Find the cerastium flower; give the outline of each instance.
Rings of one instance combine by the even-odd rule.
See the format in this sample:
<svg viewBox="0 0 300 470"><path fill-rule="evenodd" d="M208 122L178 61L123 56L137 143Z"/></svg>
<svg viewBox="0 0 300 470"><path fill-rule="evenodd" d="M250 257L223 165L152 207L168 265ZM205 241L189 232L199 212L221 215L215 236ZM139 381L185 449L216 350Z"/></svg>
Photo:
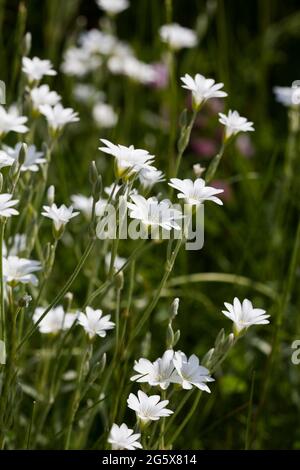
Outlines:
<svg viewBox="0 0 300 470"><path fill-rule="evenodd" d="M116 425L118 424L113 424L109 434L108 441L111 445L113 450L135 450L142 447L141 442L140 444L139 440L142 434L136 433L131 429L130 430L124 422L121 426Z"/></svg>
<svg viewBox="0 0 300 470"><path fill-rule="evenodd" d="M127 402L129 408L135 411L138 418L142 424L146 424L152 421L157 421L161 418L170 416L173 412L172 410L166 408L170 400L162 400L161 402L161 397L158 395L153 395L149 396L145 393L143 391L139 390L136 397L132 392L129 396Z"/></svg>
<svg viewBox="0 0 300 470"><path fill-rule="evenodd" d="M244 299L242 303L236 296L232 304L225 302L224 304L227 309L222 311L224 315L233 321L234 325L234 331L237 335L251 326L254 325L268 324L270 315L265 313L267 312L260 308L254 308L252 303L249 299Z"/></svg>

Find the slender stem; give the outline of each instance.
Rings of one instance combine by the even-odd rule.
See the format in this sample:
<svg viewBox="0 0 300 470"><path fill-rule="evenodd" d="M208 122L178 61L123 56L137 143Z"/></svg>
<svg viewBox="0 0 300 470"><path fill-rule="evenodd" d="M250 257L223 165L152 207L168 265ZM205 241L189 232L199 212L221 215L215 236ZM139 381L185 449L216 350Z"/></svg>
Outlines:
<svg viewBox="0 0 300 470"><path fill-rule="evenodd" d="M223 156L226 145L225 139L224 139L221 147L219 152L213 159L206 172L205 179L206 183L209 183L213 178L217 170L221 160Z"/></svg>
<svg viewBox="0 0 300 470"><path fill-rule="evenodd" d="M81 270L92 249L96 240L92 239L86 248L86 249L72 274L64 286L43 313L39 319L35 324L25 336L19 345L18 350L22 347L24 343L28 340L37 329L39 324L52 308L55 307L68 291L71 286Z"/></svg>
<svg viewBox="0 0 300 470"><path fill-rule="evenodd" d="M5 221L3 218L0 222L0 339L5 339L5 317L4 296L3 274L3 247L4 237L5 225Z"/></svg>
<svg viewBox="0 0 300 470"><path fill-rule="evenodd" d="M178 174L183 154L187 147L190 139L191 132L193 128L199 109L194 109L193 112L191 119L187 127L183 132L184 132L183 141L181 145L179 142L179 148L176 162L175 167L174 177L176 178Z"/></svg>
<svg viewBox="0 0 300 470"><path fill-rule="evenodd" d="M202 391L198 389L197 395L191 408L189 412L185 418L179 426L177 427L175 432L172 437L168 443L168 449L172 443L176 440L188 423L195 413L201 397L202 395Z"/></svg>
<svg viewBox="0 0 300 470"><path fill-rule="evenodd" d="M172 270L179 251L183 241L180 237L177 241L176 246L169 260L167 260L164 274L162 278L159 286L153 298L146 309L140 321L137 325L133 332L133 336L131 340L137 336L147 320L156 306L159 299L162 291L165 286L168 279Z"/></svg>

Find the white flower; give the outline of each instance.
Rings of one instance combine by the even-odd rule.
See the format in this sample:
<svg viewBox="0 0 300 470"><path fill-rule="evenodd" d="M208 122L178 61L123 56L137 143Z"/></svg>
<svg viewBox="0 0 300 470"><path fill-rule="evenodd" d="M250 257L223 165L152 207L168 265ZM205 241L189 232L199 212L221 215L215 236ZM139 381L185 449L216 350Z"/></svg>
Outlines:
<svg viewBox="0 0 300 470"><path fill-rule="evenodd" d="M120 426L116 425L118 424L113 424L109 434L108 441L112 446L112 450L134 450L137 448L143 448L139 441L141 434L133 434L133 430L128 428L128 426L124 423Z"/></svg>
<svg viewBox="0 0 300 470"><path fill-rule="evenodd" d="M115 157L117 162L118 172L119 177L126 175L128 176L133 173L137 172L144 168L149 168L154 159L154 155L150 155L148 151L141 149L135 149L133 145L128 147L121 145L116 145L105 139L100 139L100 141L104 143L107 147L99 147L99 150Z"/></svg>
<svg viewBox="0 0 300 470"><path fill-rule="evenodd" d="M46 84L33 88L30 91L30 95L34 110L39 110L39 107L46 104L52 106L56 105L61 99L61 96L54 91L51 91L48 85Z"/></svg>
<svg viewBox="0 0 300 470"><path fill-rule="evenodd" d="M120 189L121 189L122 185L115 185L113 182L111 185L104 188L104 192L113 200L115 200L115 198ZM113 191L113 195L112 193Z"/></svg>
<svg viewBox="0 0 300 470"><path fill-rule="evenodd" d="M94 86L87 84L79 83L74 86L73 90L73 94L76 100L80 102L85 103L93 102L98 99L102 99L102 101L105 97L105 93L98 91Z"/></svg>
<svg viewBox="0 0 300 470"><path fill-rule="evenodd" d="M43 152L38 152L34 144L27 147L25 160L21 168L22 172L28 171L37 172L39 169L39 165L47 161L43 158ZM21 147L22 147L22 143L19 143L13 148L7 146L3 146L4 151L0 152L0 167L5 166L11 166L14 162L18 160ZM3 161L2 158L2 154L3 156Z"/></svg>
<svg viewBox="0 0 300 470"><path fill-rule="evenodd" d="M80 39L81 50L85 55L87 60L93 60L96 54L108 55L111 56L117 46L118 42L117 38L109 33L105 33L97 29L92 29L88 31L81 34Z"/></svg>
<svg viewBox="0 0 300 470"><path fill-rule="evenodd" d="M205 186L205 181L201 178L197 178L194 182L190 179L186 179L182 180L177 178L172 178L168 184L180 192L177 195L178 199L184 199L187 204L194 205L198 206L207 200L217 203L217 204L222 205L222 201L215 195L223 192L223 189L217 189L209 186Z"/></svg>
<svg viewBox="0 0 300 470"><path fill-rule="evenodd" d="M3 256L6 256L5 257L9 255L13 256L17 256L26 249L27 242L25 234L17 234L13 237L10 237L8 241L8 245L7 247L4 241L3 244Z"/></svg>
<svg viewBox="0 0 300 470"><path fill-rule="evenodd" d="M105 128L109 128L113 127L117 124L118 118L118 116L110 105L103 103L96 103L94 106L92 111L93 117L96 123L99 127Z"/></svg>
<svg viewBox="0 0 300 470"><path fill-rule="evenodd" d="M62 72L68 75L78 77L82 77L100 67L102 63L102 61L100 57L94 55L92 56L88 50L88 53L85 49L76 47L71 47L65 51L64 55L64 59L61 68Z"/></svg>
<svg viewBox="0 0 300 470"><path fill-rule="evenodd" d="M0 136L6 134L11 131L19 133L24 133L28 131L28 127L24 125L28 119L24 116L20 116L16 107L12 105L7 111L4 107L0 105Z"/></svg>
<svg viewBox="0 0 300 470"><path fill-rule="evenodd" d="M230 138L232 135L236 135L237 133L242 132L254 131L253 122L248 121L245 117L240 116L238 112L229 110L228 115L222 114L224 113L219 113L219 118L220 116L219 122L225 126L226 130L226 139Z"/></svg>
<svg viewBox="0 0 300 470"><path fill-rule="evenodd" d="M188 358L182 351L175 352L173 362L178 374L179 379L177 383L180 383L183 389L192 389L194 385L199 389L210 393L210 389L205 383L215 381L209 374L209 370L199 364L199 360L196 355L192 355Z"/></svg>
<svg viewBox="0 0 300 470"><path fill-rule="evenodd" d="M173 228L176 230L180 230L180 225L175 221L182 219L182 213L178 210L173 208L172 203L168 200L157 201L157 198L153 197L146 199L143 196L136 194L130 196L133 203L128 202L127 204L130 210L129 215L131 218L140 220L146 227L150 226L156 228L161 227L169 231Z"/></svg>
<svg viewBox="0 0 300 470"><path fill-rule="evenodd" d="M138 175L140 181L142 185L145 189L149 189L150 188L154 185L160 182L164 181L164 174L159 170L158 170L154 167L149 167L151 168L146 168L141 170Z"/></svg>
<svg viewBox="0 0 300 470"><path fill-rule="evenodd" d="M136 412L137 417L143 422L146 423L150 421L156 421L163 417L167 417L174 412L164 407L168 406L169 400L160 401L160 395L155 395L149 396L142 391L140 389L137 396L131 393L130 394L127 400L128 407Z"/></svg>
<svg viewBox="0 0 300 470"><path fill-rule="evenodd" d="M16 209L12 208L19 202L18 200L14 200L12 199L12 195L7 193L4 193L0 194L0 216L3 217L10 217L13 215L18 215L19 213Z"/></svg>
<svg viewBox="0 0 300 470"><path fill-rule="evenodd" d="M96 0L97 5L103 10L107 12L108 14L113 15L117 14L123 11L129 7L129 2L126 0Z"/></svg>
<svg viewBox="0 0 300 470"><path fill-rule="evenodd" d="M93 201L93 197L87 197L81 194L76 194L78 195L72 195L71 198L72 203L73 207L83 213L86 218L90 218L92 214ZM95 214L98 218L102 215L107 204L107 201L104 199L100 199L100 200L96 202L95 209Z"/></svg>
<svg viewBox="0 0 300 470"><path fill-rule="evenodd" d="M192 30L188 28L183 27L176 23L171 24L167 24L162 26L159 31L160 35L162 41L166 43L173 49L178 50L182 48L191 48L197 45L197 37L196 33Z"/></svg>
<svg viewBox="0 0 300 470"><path fill-rule="evenodd" d="M14 282L19 282L25 284L30 283L34 285L38 285L38 279L33 273L42 269L40 262L33 260L22 258L15 256L8 256L7 258L3 258L3 275L4 279L7 283Z"/></svg>
<svg viewBox="0 0 300 470"><path fill-rule="evenodd" d="M131 377L131 380L143 383L147 383L151 386L160 386L164 390L168 388L171 383L178 383L178 375L174 368L173 358L174 356L174 350L168 350L163 354L162 358L159 358L155 361L153 363L147 359L142 358L135 362L134 369L138 374Z"/></svg>
<svg viewBox="0 0 300 470"><path fill-rule="evenodd" d="M77 315L72 313L66 313L61 305L56 307L51 309L41 321L38 325L39 331L44 334L58 333L59 331L64 330L70 329L71 327L77 319ZM35 310L33 317L33 322L36 324L44 312L45 308L40 307Z"/></svg>
<svg viewBox="0 0 300 470"><path fill-rule="evenodd" d="M113 329L115 325L114 323L110 321L111 315L102 316L102 310L100 309L95 310L90 307L86 307L85 312L87 313L79 312L78 322L84 329L91 339L96 335L100 337L106 337L107 331Z"/></svg>
<svg viewBox="0 0 300 470"><path fill-rule="evenodd" d="M114 261L114 266L115 270L119 271L124 265L126 263L127 259L123 257L116 255ZM105 264L107 271L110 267L111 259L111 253L107 253L105 256Z"/></svg>
<svg viewBox="0 0 300 470"><path fill-rule="evenodd" d="M184 84L182 87L191 91L192 93L194 103L197 108L204 102L211 98L222 97L226 97L227 93L220 90L225 85L222 83L215 83L215 80L206 78L200 74L196 74L193 79L189 74L185 74L181 79Z"/></svg>
<svg viewBox="0 0 300 470"><path fill-rule="evenodd" d="M42 212L42 215L53 220L54 225L56 230L59 231L68 223L71 219L79 214L79 212L73 212L73 208L71 205L69 208L62 204L59 208L54 202L50 207L48 206L43 206L44 212Z"/></svg>
<svg viewBox="0 0 300 470"><path fill-rule="evenodd" d="M75 122L79 121L79 117L77 112L76 112L71 108L65 108L59 103L52 107L46 104L40 106L40 112L45 116L50 127L54 131L61 130L66 124Z"/></svg>
<svg viewBox="0 0 300 470"><path fill-rule="evenodd" d="M289 107L292 106L296 106L300 104L300 91L299 86L283 87L281 87L277 86L273 88L276 98L277 101L285 106Z"/></svg>
<svg viewBox="0 0 300 470"><path fill-rule="evenodd" d="M270 315L267 315L265 310L258 308L254 308L251 301L245 298L241 304L239 299L235 297L232 304L225 302L224 304L227 310L221 311L224 315L233 321L235 329L238 335L242 330L254 325L268 324Z"/></svg>
<svg viewBox="0 0 300 470"><path fill-rule="evenodd" d="M151 83L155 80L156 74L154 67L141 61L134 57L130 56L123 60L122 69L122 73L131 79L135 81L146 85Z"/></svg>
<svg viewBox="0 0 300 470"><path fill-rule="evenodd" d="M56 71L52 69L52 63L48 60L42 60L37 57L31 59L27 57L23 57L22 62L22 70L28 77L30 82L38 81L46 75L51 76L56 75Z"/></svg>

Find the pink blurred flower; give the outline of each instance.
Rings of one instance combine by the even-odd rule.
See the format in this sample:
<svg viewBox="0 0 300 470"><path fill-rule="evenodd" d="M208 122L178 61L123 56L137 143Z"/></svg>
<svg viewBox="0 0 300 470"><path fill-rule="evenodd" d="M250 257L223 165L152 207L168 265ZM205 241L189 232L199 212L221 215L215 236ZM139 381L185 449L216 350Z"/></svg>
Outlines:
<svg viewBox="0 0 300 470"><path fill-rule="evenodd" d="M213 157L217 152L217 147L215 141L211 139L205 138L193 138L191 142L191 147L194 152L198 155L204 157Z"/></svg>
<svg viewBox="0 0 300 470"><path fill-rule="evenodd" d="M236 139L235 144L238 150L243 156L248 157L252 157L254 154L255 150L250 137L246 134L240 134Z"/></svg>
<svg viewBox="0 0 300 470"><path fill-rule="evenodd" d="M232 200L233 194L231 186L229 184L222 180L215 180L211 182L211 186L217 189L222 189L223 191L224 192L219 194L220 199L224 201L224 202L228 202Z"/></svg>
<svg viewBox="0 0 300 470"><path fill-rule="evenodd" d="M167 86L169 82L169 74L167 65L161 62L159 62L152 64L152 65L154 72L154 79L151 83L152 86L157 89L165 89Z"/></svg>

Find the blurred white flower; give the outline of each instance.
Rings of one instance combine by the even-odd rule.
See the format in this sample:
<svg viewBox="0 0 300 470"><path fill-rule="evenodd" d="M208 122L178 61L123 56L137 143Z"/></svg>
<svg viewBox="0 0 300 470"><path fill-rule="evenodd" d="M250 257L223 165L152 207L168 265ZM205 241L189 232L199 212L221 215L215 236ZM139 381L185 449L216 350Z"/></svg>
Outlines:
<svg viewBox="0 0 300 470"><path fill-rule="evenodd" d="M120 189L121 189L122 185L115 185L113 182L111 185L104 188L104 192L110 197L112 195L112 200L115 200L115 197ZM112 191L113 192L113 196L112 193Z"/></svg>
<svg viewBox="0 0 300 470"><path fill-rule="evenodd" d="M54 131L61 130L66 124L75 122L79 121L79 117L77 112L76 112L71 108L65 108L59 103L53 107L49 105L45 104L40 106L40 111L46 118L50 128Z"/></svg>
<svg viewBox="0 0 300 470"><path fill-rule="evenodd" d="M1 194L0 195L0 217L4 217L7 218L12 216L13 215L18 215L19 213L17 210L12 207L19 203L18 199L17 201L12 199L12 195L8 193L3 193Z"/></svg>
<svg viewBox="0 0 300 470"><path fill-rule="evenodd" d="M3 256L7 257L9 255L13 256L17 256L26 249L27 242L25 234L17 234L13 237L10 237L8 241L8 245L7 247L4 241L3 244Z"/></svg>
<svg viewBox="0 0 300 470"><path fill-rule="evenodd" d="M172 178L168 184L179 192L177 195L178 199L184 199L187 204L199 206L201 204L205 201L211 201L221 205L224 203L215 195L222 193L223 191L222 189L218 189L209 186L205 186L205 182L202 178L198 178L194 181L187 179L182 180L177 178Z"/></svg>
<svg viewBox="0 0 300 470"><path fill-rule="evenodd" d="M164 174L159 170L152 166L150 168L146 168L141 170L138 175L140 181L142 185L145 189L149 189L150 188L157 183L165 181L164 176Z"/></svg>
<svg viewBox="0 0 300 470"><path fill-rule="evenodd" d="M76 209L83 213L86 218L90 218L92 214L93 198L91 197L87 197L81 194L76 194L78 195L72 195L71 198L72 206ZM108 202L104 199L100 199L100 200L96 202L95 209L95 214L98 218L102 215L104 210L107 203Z"/></svg>
<svg viewBox="0 0 300 470"><path fill-rule="evenodd" d="M30 91L30 95L34 110L39 110L39 107L46 104L52 106L56 105L61 99L61 96L55 91L51 91L48 85L46 84L33 88Z"/></svg>
<svg viewBox="0 0 300 470"><path fill-rule="evenodd" d="M79 311L78 322L84 329L88 335L90 339L97 335L103 338L106 336L108 330L114 329L115 324L110 321L111 315L102 316L103 311L99 309L95 310L90 307L86 307L85 313Z"/></svg>
<svg viewBox="0 0 300 470"><path fill-rule="evenodd" d="M183 27L176 23L171 24L167 24L162 26L159 31L160 35L162 41L166 43L173 49L178 50L182 48L191 48L197 46L197 37L196 32L188 28Z"/></svg>
<svg viewBox="0 0 300 470"><path fill-rule="evenodd" d="M95 54L109 55L112 55L116 47L117 47L118 41L116 37L108 33L103 32L97 29L92 29L82 33L79 40L82 52L85 53L86 57L90 57Z"/></svg>
<svg viewBox="0 0 300 470"><path fill-rule="evenodd" d="M228 115L222 114L224 113L219 113L219 122L224 125L226 130L225 135L226 139L230 138L230 137L235 135L240 132L254 131L253 122L248 121L245 117L240 116L238 112L229 110Z"/></svg>
<svg viewBox="0 0 300 470"><path fill-rule="evenodd" d="M108 14L113 15L117 14L123 11L129 7L129 3L128 0L96 0L97 5L103 10L108 13Z"/></svg>
<svg viewBox="0 0 300 470"><path fill-rule="evenodd" d="M107 147L99 147L99 150L115 157L117 162L118 176L121 177L125 175L128 176L133 173L137 172L144 168L149 168L154 159L154 155L150 155L148 151L141 149L135 149L133 145L129 147L122 145L116 145L105 139L100 139L100 141L104 143Z"/></svg>
<svg viewBox="0 0 300 470"><path fill-rule="evenodd" d="M174 365L178 374L178 382L185 390L192 389L194 385L199 389L210 393L210 389L205 383L215 381L209 374L209 370L199 364L199 360L196 355L192 355L188 358L182 351L176 351L173 358Z"/></svg>
<svg viewBox="0 0 300 470"><path fill-rule="evenodd" d="M136 360L133 368L138 374L131 377L131 380L143 383L147 383L151 386L160 386L164 390L168 388L171 383L178 383L179 379L178 375L174 367L175 367L173 362L174 352L173 350L168 350L163 354L162 358L159 358L155 361L153 363L147 359L142 358L137 361Z"/></svg>
<svg viewBox="0 0 300 470"><path fill-rule="evenodd" d="M24 125L28 119L24 116L20 116L16 107L12 106L7 110L2 106L0 104L0 137L6 134L11 131L19 133L24 133L28 131L28 127Z"/></svg>
<svg viewBox="0 0 300 470"><path fill-rule="evenodd" d="M66 313L61 305L51 309L41 321L38 326L39 331L44 334L53 334L57 333L62 330L66 330L71 328L74 323L77 319L77 315L72 313ZM44 312L45 308L40 307L35 310L33 317L33 322L36 324Z"/></svg>
<svg viewBox="0 0 300 470"><path fill-rule="evenodd" d="M173 207L171 202L167 200L158 201L156 197L152 197L145 199L142 195L134 194L130 196L133 203L128 202L129 214L131 218L140 220L146 227L150 226L157 229L161 227L169 231L172 229L180 230L180 225L178 225L177 220L181 220L183 216L181 212Z"/></svg>
<svg viewBox="0 0 300 470"><path fill-rule="evenodd" d="M54 226L57 231L60 231L71 219L79 214L79 212L73 212L73 208L71 205L69 208L62 204L59 208L54 202L50 207L48 206L43 206L44 212L42 212L42 215L53 220Z"/></svg>
<svg viewBox="0 0 300 470"><path fill-rule="evenodd" d="M119 271L124 265L126 263L127 259L123 257L116 255L114 261L114 266L115 270ZM107 271L110 267L111 259L111 253L107 253L105 256L105 264Z"/></svg>
<svg viewBox="0 0 300 470"><path fill-rule="evenodd" d="M33 273L42 269L41 263L37 261L23 258L20 258L16 256L8 256L7 258L3 258L3 275L5 282L10 283L17 283L19 282L25 284L30 283L34 285L38 285L38 279Z"/></svg>
<svg viewBox="0 0 300 470"><path fill-rule="evenodd" d="M191 91L192 93L194 103L197 108L203 103L209 99L213 98L222 97L226 97L227 93L220 90L225 85L222 83L215 83L215 80L206 78L200 74L196 74L193 79L189 74L185 74L181 79L184 84L182 87Z"/></svg>
<svg viewBox="0 0 300 470"><path fill-rule="evenodd" d="M53 66L49 60L43 60L37 57L31 59L27 57L22 57L22 70L27 76L30 82L38 81L46 75L51 76L56 75L56 71L52 68Z"/></svg>
<svg viewBox="0 0 300 470"><path fill-rule="evenodd" d="M77 83L74 87L73 90L73 94L76 100L83 103L88 103L93 102L100 99L104 100L106 95L102 92L96 89L93 85L81 83Z"/></svg>
<svg viewBox="0 0 300 470"><path fill-rule="evenodd" d="M38 152L34 144L27 147L25 160L21 168L21 172L29 171L33 172L37 172L39 169L39 165L46 162L45 158L43 158L43 152ZM20 150L23 144L20 142L13 148L7 146L3 146L3 152L0 152L0 166L9 166L13 165L15 161L17 161L19 157ZM4 160L1 159L2 154L6 154L6 164L4 165Z"/></svg>
<svg viewBox="0 0 300 470"><path fill-rule="evenodd" d="M108 438L108 443L112 445L112 450L134 450L138 448L142 449L142 445L138 441L140 438L141 434L133 434L133 430L128 428L128 426L124 423L120 426L116 425L118 424L113 424Z"/></svg>
<svg viewBox="0 0 300 470"><path fill-rule="evenodd" d="M117 123L118 119L118 115L115 112L112 106L108 105L109 104L99 102L95 104L92 111L93 117L96 123L99 127L105 128L109 128L114 127Z"/></svg>
<svg viewBox="0 0 300 470"><path fill-rule="evenodd" d="M234 329L237 334L253 325L269 324L269 319L270 315L266 314L265 310L258 308L254 308L252 302L245 298L241 304L239 299L235 297L232 305L226 302L224 304L227 310L223 310L222 313L227 317L233 321L234 325Z"/></svg>
<svg viewBox="0 0 300 470"><path fill-rule="evenodd" d="M137 417L144 423L151 421L156 421L163 417L167 417L174 412L164 407L168 406L169 400L164 400L160 401L160 395L155 395L149 396L143 392L144 391L139 390L137 396L132 393L131 392L127 401L128 407L136 412Z"/></svg>
<svg viewBox="0 0 300 470"><path fill-rule="evenodd" d="M300 102L300 91L299 84L298 86L284 87L277 86L273 88L274 93L277 101L285 106L289 107L292 106L299 106Z"/></svg>
<svg viewBox="0 0 300 470"><path fill-rule="evenodd" d="M72 76L79 77L83 77L89 73L95 70L102 65L102 59L98 56L92 55L83 48L75 47L71 47L65 51L63 58L63 62L61 66L61 71L67 75Z"/></svg>

